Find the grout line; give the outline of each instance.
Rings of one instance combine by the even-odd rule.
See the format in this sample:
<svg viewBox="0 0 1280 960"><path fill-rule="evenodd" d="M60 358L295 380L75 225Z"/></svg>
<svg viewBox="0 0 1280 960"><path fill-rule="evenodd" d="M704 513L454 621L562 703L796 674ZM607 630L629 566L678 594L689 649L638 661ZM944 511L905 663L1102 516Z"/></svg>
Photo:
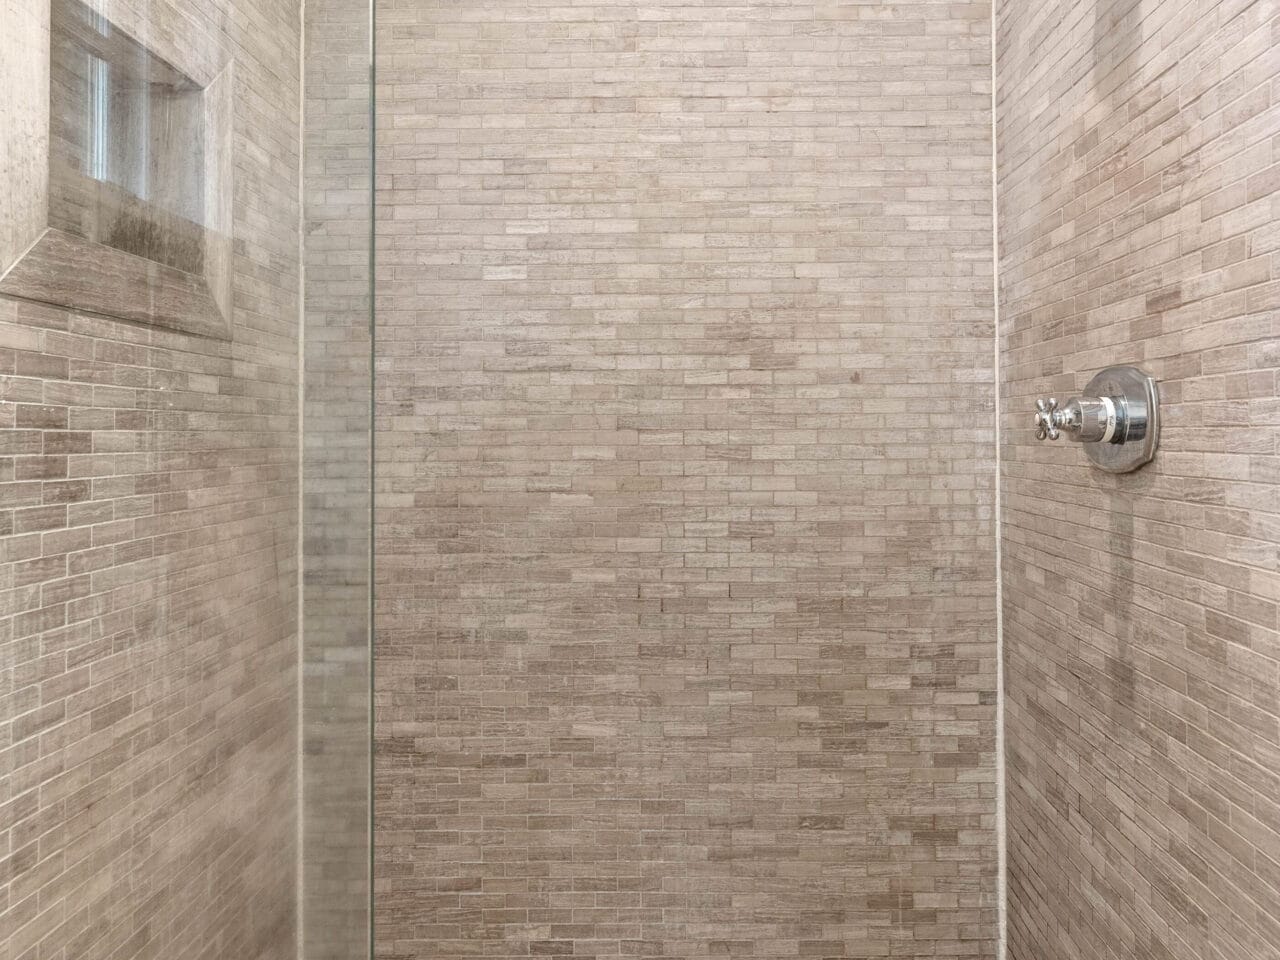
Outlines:
<svg viewBox="0 0 1280 960"><path fill-rule="evenodd" d="M367 732L366 807L365 816L367 840L366 863L366 958L373 960L375 949L376 864L375 765L376 722L375 703L376 681L376 619L375 615L376 553L376 417L377 268L377 0L368 0L368 125L369 227L367 256L368 266L367 294L368 299L368 468L366 639L367 649Z"/></svg>
<svg viewBox="0 0 1280 960"><path fill-rule="evenodd" d="M992 0L990 16L991 44L991 153L993 324L993 373L995 480L994 486L996 697L995 752L996 796L997 896L997 958L1008 960L1007 861L1007 799L1006 795L1003 592L1001 461L1001 410L1000 397L1001 375L1000 339L998 169L997 64L997 10L1000 0Z"/></svg>

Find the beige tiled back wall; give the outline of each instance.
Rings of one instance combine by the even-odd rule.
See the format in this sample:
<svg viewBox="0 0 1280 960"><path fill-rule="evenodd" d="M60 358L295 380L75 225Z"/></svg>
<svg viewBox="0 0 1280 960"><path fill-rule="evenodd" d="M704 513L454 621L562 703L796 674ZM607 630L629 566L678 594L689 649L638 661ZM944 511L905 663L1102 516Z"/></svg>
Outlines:
<svg viewBox="0 0 1280 960"><path fill-rule="evenodd" d="M677 2L384 1L379 4L379 298L377 306L377 947L380 957L995 957L994 525L989 9L987 3Z"/></svg>
<svg viewBox="0 0 1280 960"><path fill-rule="evenodd" d="M1280 956L1280 579L1276 547L1280 540L1280 149L1280 8L1267 0L1050 0L1036 4L1006 0L998 9L1003 554L1007 705L1010 959L1021 960L1259 960ZM1164 427L1159 457L1139 473L1116 477L1090 470L1071 444L1037 445L1028 426L1035 395L1071 395L1099 368L1136 362L1160 380Z"/></svg>

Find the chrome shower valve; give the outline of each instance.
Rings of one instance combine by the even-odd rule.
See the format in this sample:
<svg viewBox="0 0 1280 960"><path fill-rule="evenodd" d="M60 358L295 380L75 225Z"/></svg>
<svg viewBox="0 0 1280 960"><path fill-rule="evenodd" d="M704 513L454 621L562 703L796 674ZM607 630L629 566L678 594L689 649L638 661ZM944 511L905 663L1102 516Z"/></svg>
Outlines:
<svg viewBox="0 0 1280 960"><path fill-rule="evenodd" d="M1037 398L1034 424L1037 440L1057 440L1064 432L1070 439L1083 443L1090 459L1104 470L1117 473L1132 471L1153 458L1158 437L1158 391L1155 380L1134 367L1113 367L1101 372L1089 382L1084 395L1070 399L1060 406L1056 398Z"/></svg>
<svg viewBox="0 0 1280 960"><path fill-rule="evenodd" d="M1035 418L1037 439L1056 440L1064 430L1069 438L1081 442L1122 443L1126 432L1124 407L1108 397L1079 397L1068 400L1064 407L1059 408L1056 398L1043 398L1036 401L1037 411Z"/></svg>

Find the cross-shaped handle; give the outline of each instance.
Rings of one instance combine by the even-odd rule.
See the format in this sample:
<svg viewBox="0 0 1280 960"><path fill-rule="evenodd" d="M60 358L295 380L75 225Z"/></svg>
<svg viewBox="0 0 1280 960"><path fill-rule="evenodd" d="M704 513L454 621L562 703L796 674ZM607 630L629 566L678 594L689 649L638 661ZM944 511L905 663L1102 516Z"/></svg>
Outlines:
<svg viewBox="0 0 1280 960"><path fill-rule="evenodd" d="M1059 429L1060 421L1057 408L1057 398L1037 398L1035 420L1036 436L1038 440L1056 440L1060 437Z"/></svg>

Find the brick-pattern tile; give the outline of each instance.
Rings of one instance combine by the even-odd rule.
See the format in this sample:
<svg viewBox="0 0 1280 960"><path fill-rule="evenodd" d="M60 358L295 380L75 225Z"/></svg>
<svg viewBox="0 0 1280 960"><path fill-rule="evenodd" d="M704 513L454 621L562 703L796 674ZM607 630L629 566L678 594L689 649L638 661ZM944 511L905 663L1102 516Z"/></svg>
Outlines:
<svg viewBox="0 0 1280 960"><path fill-rule="evenodd" d="M1280 636L1278 629L1280 513L1280 193L1280 10L1274 2L1188 0L1008 2L997 12L1005 626L1007 703L1010 959L1021 960L1258 960L1280 956ZM1161 380L1163 437L1157 460L1136 474L1116 477L1094 471L1070 444L1036 445L1029 426L1033 396L1076 392L1097 369L1118 362L1138 363Z"/></svg>
<svg viewBox="0 0 1280 960"><path fill-rule="evenodd" d="M305 10L305 223L303 549L302 828L302 957L306 960L355 960L367 956L369 939L370 669L369 618L371 338L370 334L371 116L368 4L351 0L308 0Z"/></svg>
<svg viewBox="0 0 1280 960"><path fill-rule="evenodd" d="M295 957L295 884L298 205L298 8L285 0L230 0L198 3L151 0L136 4L155 29L188 37L212 30L236 59L234 330L230 343L0 298L0 958L7 960L139 960L157 958L284 960Z"/></svg>
<svg viewBox="0 0 1280 960"><path fill-rule="evenodd" d="M377 317L377 952L380 957L995 957L994 737L994 469L989 6L981 2L860 3L796 0L601 2L382 0L379 5L379 261Z"/></svg>

